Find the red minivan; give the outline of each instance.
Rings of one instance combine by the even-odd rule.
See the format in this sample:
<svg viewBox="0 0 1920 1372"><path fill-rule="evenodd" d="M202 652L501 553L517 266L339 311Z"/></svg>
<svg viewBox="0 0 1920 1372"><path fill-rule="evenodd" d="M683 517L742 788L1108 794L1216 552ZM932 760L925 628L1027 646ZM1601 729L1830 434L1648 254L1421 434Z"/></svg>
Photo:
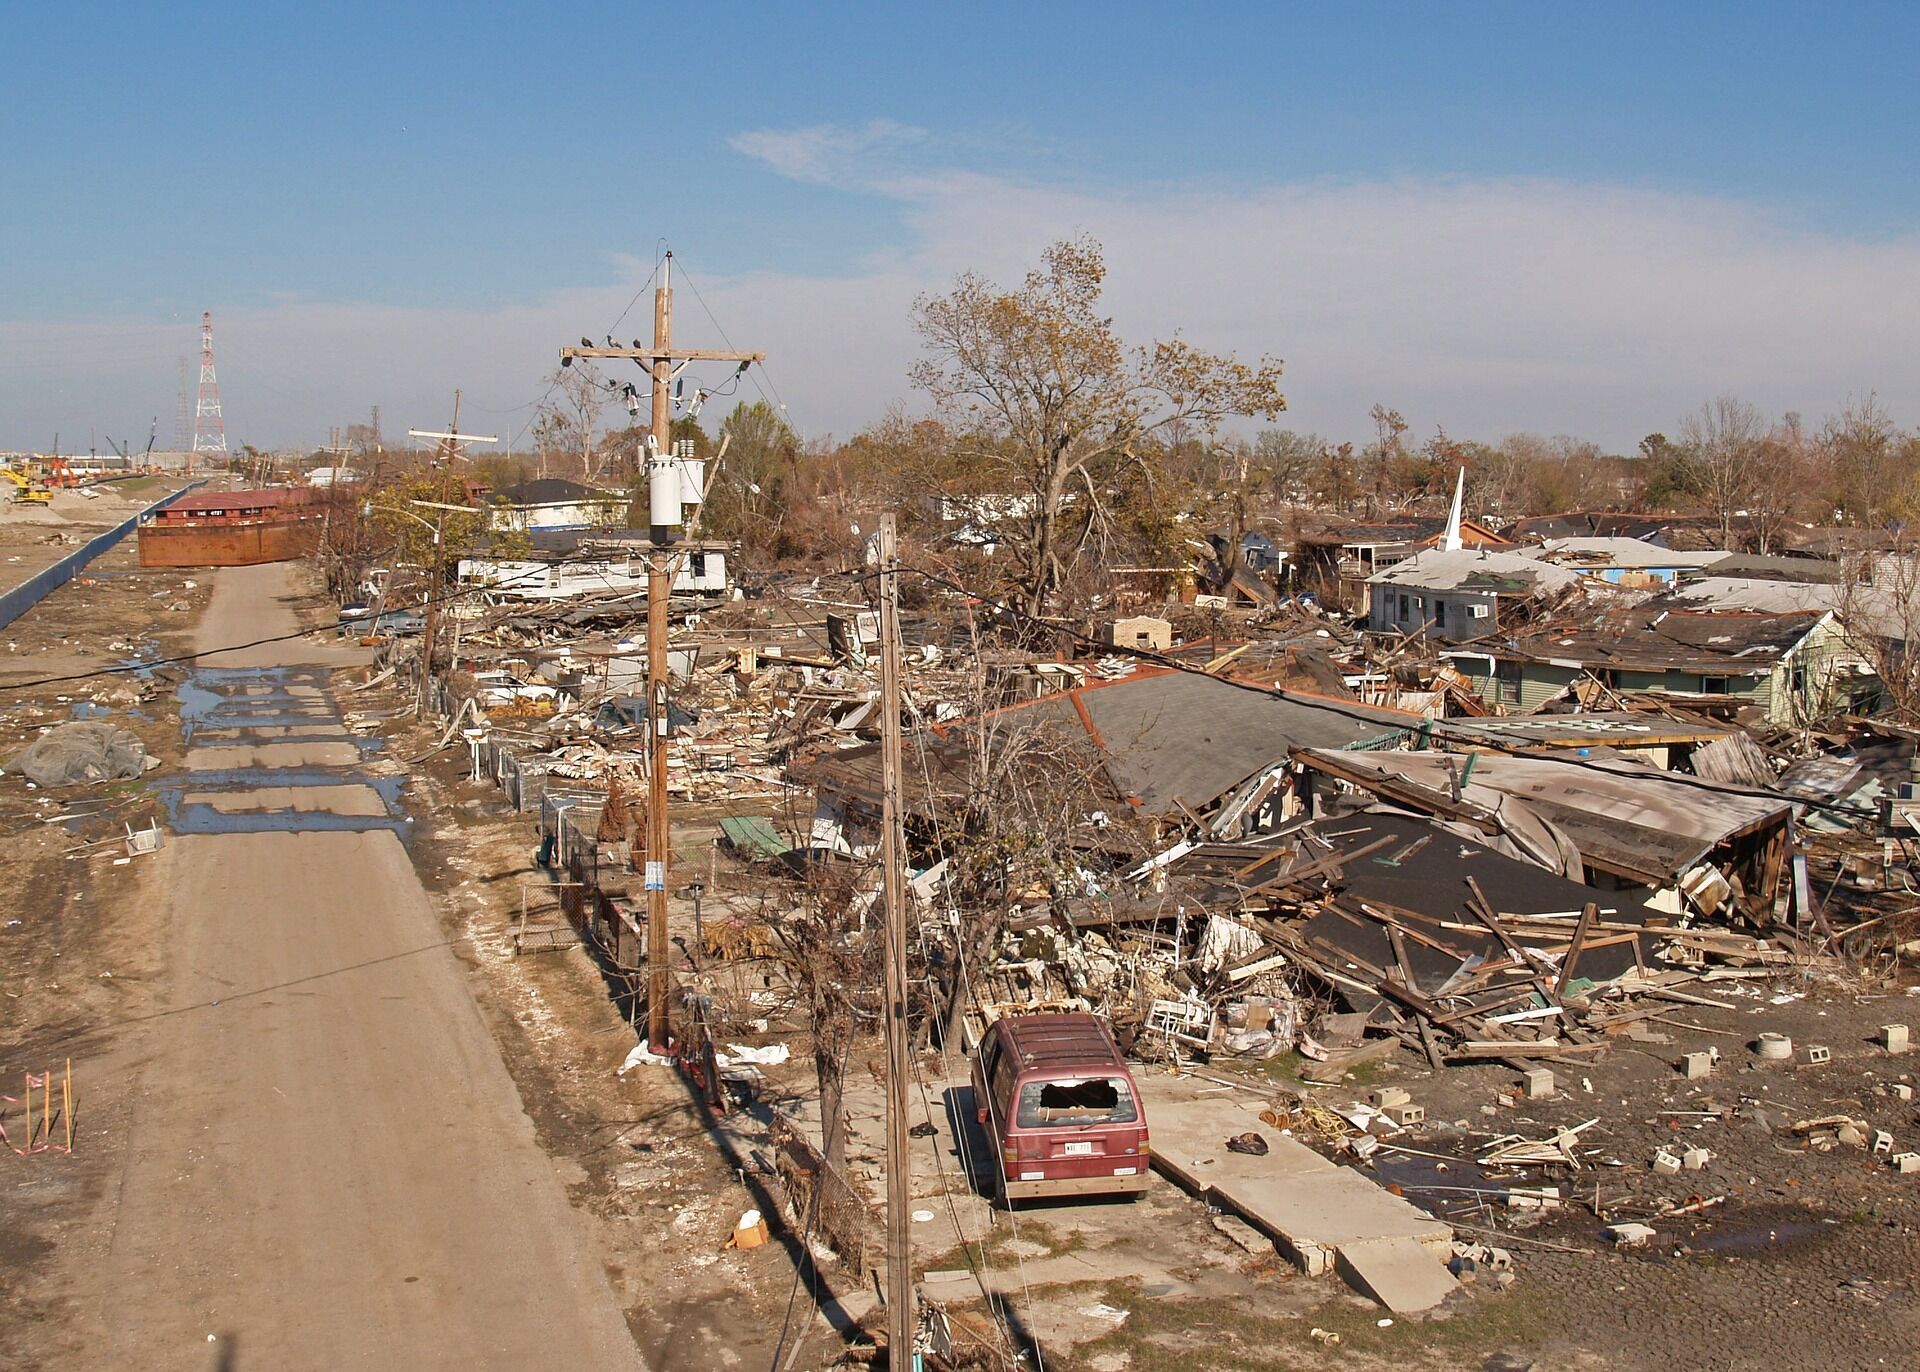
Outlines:
<svg viewBox="0 0 1920 1372"><path fill-rule="evenodd" d="M972 1077L977 1118L994 1143L1001 1194L1007 1201L1053 1196L1140 1192L1148 1186L1148 1131L1141 1097L1105 1021L1085 1013L1039 1013L1001 1018L990 1027L975 1058Z"/></svg>

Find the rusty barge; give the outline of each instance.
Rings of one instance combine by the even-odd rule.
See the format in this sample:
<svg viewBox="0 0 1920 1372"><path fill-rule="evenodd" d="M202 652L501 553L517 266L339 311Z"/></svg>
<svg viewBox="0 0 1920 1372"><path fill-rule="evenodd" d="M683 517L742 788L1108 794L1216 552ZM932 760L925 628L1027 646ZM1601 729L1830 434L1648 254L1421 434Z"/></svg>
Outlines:
<svg viewBox="0 0 1920 1372"><path fill-rule="evenodd" d="M190 495L141 518L138 531L140 564L144 567L210 567L252 565L298 559L316 548L327 508L312 498L312 492L291 488L267 489Z"/></svg>

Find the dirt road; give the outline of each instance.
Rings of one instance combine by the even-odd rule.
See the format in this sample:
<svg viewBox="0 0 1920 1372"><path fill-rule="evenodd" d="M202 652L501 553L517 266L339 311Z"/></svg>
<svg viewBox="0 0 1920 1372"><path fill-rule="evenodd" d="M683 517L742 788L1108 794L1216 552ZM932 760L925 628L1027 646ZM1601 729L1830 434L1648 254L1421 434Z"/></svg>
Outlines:
<svg viewBox="0 0 1920 1372"><path fill-rule="evenodd" d="M114 1031L113 1058L128 1064L125 1080L96 1082L96 1093L134 1093L124 1165L106 1200L111 1237L69 1306L84 1328L82 1366L213 1369L640 1367L640 1361L582 1223L534 1132L401 843L405 823L357 770L360 751L340 722L325 669L358 661L357 651L298 640L213 658L182 693L195 731L173 837L151 888L165 892L168 947L160 1012ZM222 571L198 636L203 648L292 630L290 570L273 566Z"/></svg>

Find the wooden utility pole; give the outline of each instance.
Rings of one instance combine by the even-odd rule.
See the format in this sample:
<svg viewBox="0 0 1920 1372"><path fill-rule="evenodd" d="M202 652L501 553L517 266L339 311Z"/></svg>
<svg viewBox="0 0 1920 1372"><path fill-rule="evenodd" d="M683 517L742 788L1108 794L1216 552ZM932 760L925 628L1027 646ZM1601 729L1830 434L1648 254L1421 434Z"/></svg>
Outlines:
<svg viewBox="0 0 1920 1372"><path fill-rule="evenodd" d="M670 1009L670 949L667 924L667 870L670 846L667 776L669 735L668 710L669 676L668 626L671 574L676 554L674 530L681 524L681 469L673 457L671 431L671 385L678 366L690 361L731 361L744 367L764 359L764 353L679 349L672 348L672 252L664 260L654 302L654 336L651 348L565 347L560 350L561 366L570 366L575 358L624 358L646 366L651 380L651 430L648 442L650 529L647 584L648 750L649 790L644 876L647 905L648 998L648 1047L660 1055L672 1052Z"/></svg>
<svg viewBox="0 0 1920 1372"><path fill-rule="evenodd" d="M429 691L434 648L438 625L438 610L441 586L440 582L443 564L442 553L445 519L442 514L433 524L433 540L427 577L427 592L419 684L416 702L416 714L425 715ZM375 632L379 627L376 620Z"/></svg>
<svg viewBox="0 0 1920 1372"><path fill-rule="evenodd" d="M466 459L464 445L475 443L493 444L499 441L497 436L461 434L458 427L462 395L461 388L456 388L451 427L445 431L424 431L408 429L410 438L430 438L438 441L431 462L436 466Z"/></svg>
<svg viewBox="0 0 1920 1372"><path fill-rule="evenodd" d="M884 1025L887 1053L887 1237L888 1271L886 1298L889 1320L888 1366L897 1372L910 1367L914 1326L909 1221L909 1142L907 1112L908 1055L906 921L904 878L905 850L903 819L898 565L894 516L883 516L877 538L881 651L881 746L883 819L881 851L883 868L885 983Z"/></svg>

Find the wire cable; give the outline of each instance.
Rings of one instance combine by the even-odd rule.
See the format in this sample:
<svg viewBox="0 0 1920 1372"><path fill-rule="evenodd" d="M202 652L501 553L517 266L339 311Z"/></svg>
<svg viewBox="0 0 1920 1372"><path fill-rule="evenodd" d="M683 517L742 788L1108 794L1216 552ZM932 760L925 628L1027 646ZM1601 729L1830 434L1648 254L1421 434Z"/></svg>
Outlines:
<svg viewBox="0 0 1920 1372"><path fill-rule="evenodd" d="M512 453L520 440L539 417L542 408L560 382L563 372L556 369L541 396L532 403L533 411L503 448L503 455ZM602 332L610 338L614 329L618 328L638 301L658 276L659 264L657 259L654 270L637 290L626 306L607 329Z"/></svg>
<svg viewBox="0 0 1920 1372"><path fill-rule="evenodd" d="M757 373L751 368L747 374L764 401L772 405L781 416L787 417L789 412L777 389L764 361L757 366ZM682 274L688 287L727 347L729 351L738 351L690 276L682 267ZM766 389L761 389L758 374L766 375ZM769 399L768 390L772 392Z"/></svg>

